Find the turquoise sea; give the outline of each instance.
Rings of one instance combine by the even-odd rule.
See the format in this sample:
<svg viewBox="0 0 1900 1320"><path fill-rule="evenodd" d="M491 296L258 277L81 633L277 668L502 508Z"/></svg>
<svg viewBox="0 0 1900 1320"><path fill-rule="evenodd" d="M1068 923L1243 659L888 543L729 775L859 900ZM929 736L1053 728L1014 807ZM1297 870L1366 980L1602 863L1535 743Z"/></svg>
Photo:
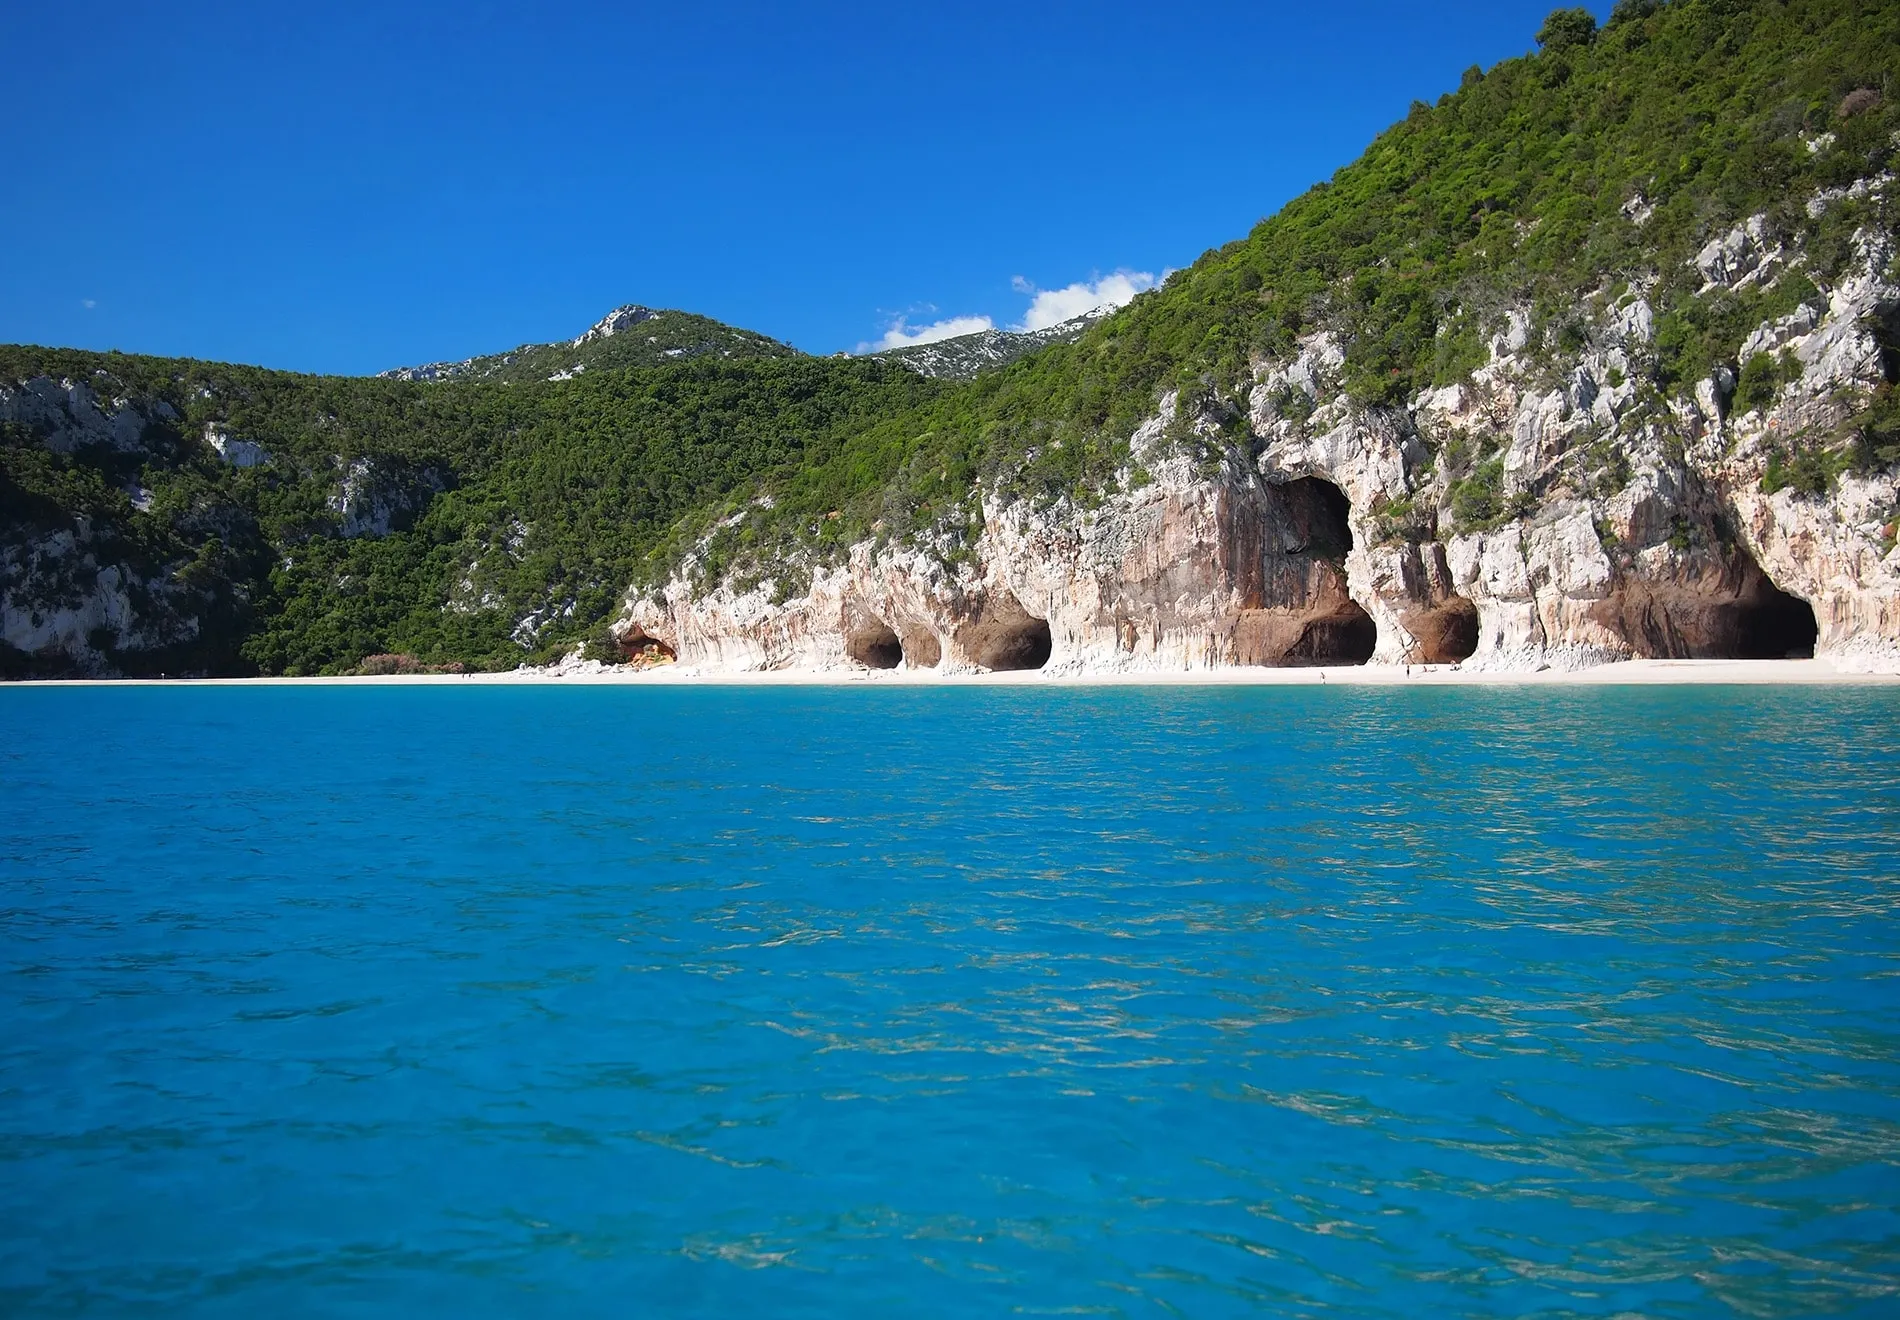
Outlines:
<svg viewBox="0 0 1900 1320"><path fill-rule="evenodd" d="M1895 1316L1900 1303L1900 690L1795 689L766 689L478 686L14 688L0 695L0 1312L12 1316L650 1315Z"/></svg>

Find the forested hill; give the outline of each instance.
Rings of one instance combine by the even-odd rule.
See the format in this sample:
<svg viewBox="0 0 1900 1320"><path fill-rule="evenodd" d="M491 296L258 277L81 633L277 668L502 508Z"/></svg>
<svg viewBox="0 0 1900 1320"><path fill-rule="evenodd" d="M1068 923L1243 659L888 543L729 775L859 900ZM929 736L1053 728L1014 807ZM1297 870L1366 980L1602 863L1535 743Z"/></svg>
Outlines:
<svg viewBox="0 0 1900 1320"><path fill-rule="evenodd" d="M926 401L941 387L903 368L873 361L801 358L699 359L665 367L595 371L561 382L435 384L391 379L319 377L184 360L7 346L0 353L0 520L0 589L6 632L0 663L6 675L343 672L376 655L405 653L425 664L494 668L560 654L600 628L643 556L678 518L763 473L817 459L847 436Z"/></svg>
<svg viewBox="0 0 1900 1320"><path fill-rule="evenodd" d="M1129 437L1175 391L1178 417L1226 418L1223 443L1246 451L1250 393L1322 330L1340 347L1340 389L1351 408L1400 417L1421 391L1469 378L1506 327L1553 364L1593 336L1593 305L1640 291L1655 315L1653 350L1635 364L1661 415L1697 382L1778 370L1739 359L1752 327L1817 302L1856 256L1856 234L1895 228L1886 186L1900 132L1900 6L1884 0L1623 0L1603 27L1578 8L1553 12L1532 55L1466 73L1458 89L1413 110L1328 181L1082 334L966 382L934 381L885 361L796 357L785 345L682 313L621 309L588 336L393 379L320 378L213 364L18 347L0 350L0 666L7 674L346 671L383 652L437 665L501 666L554 655L599 631L629 584L659 582L689 560L699 581L771 582L784 593L863 540L906 543L955 563L982 532L982 491L1086 507L1108 490L1144 480ZM1789 437L1790 457L1813 483L1900 455L1891 387L1845 432ZM1711 280L1697 257L1751 217L1764 243L1800 257L1774 281ZM1448 450L1441 463L1447 502L1497 462ZM1504 517L1498 504L1466 491L1470 519Z"/></svg>
<svg viewBox="0 0 1900 1320"><path fill-rule="evenodd" d="M380 374L393 379L437 381L486 381L513 383L568 379L586 372L666 365L681 360L706 357L728 360L800 356L790 345L695 314L629 304L618 307L574 340L524 345L509 352L391 370Z"/></svg>

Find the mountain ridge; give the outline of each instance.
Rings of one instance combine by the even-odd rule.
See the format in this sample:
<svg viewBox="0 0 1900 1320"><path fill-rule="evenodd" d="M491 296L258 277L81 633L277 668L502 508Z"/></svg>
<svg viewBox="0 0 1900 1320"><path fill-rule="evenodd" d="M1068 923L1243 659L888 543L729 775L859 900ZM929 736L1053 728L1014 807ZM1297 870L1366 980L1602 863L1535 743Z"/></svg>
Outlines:
<svg viewBox="0 0 1900 1320"><path fill-rule="evenodd" d="M1104 304L1058 324L1033 331L1000 330L993 328L941 340L880 350L866 355L899 362L925 375L946 379L967 380L989 370L1000 368L1052 344L1073 342L1097 322L1117 309Z"/></svg>
<svg viewBox="0 0 1900 1320"><path fill-rule="evenodd" d="M673 361L708 356L724 359L801 356L790 345L692 313L623 303L573 340L521 345L504 353L480 355L462 360L396 368L376 373L377 378L429 382L488 380L509 383L570 379L587 371L663 365Z"/></svg>

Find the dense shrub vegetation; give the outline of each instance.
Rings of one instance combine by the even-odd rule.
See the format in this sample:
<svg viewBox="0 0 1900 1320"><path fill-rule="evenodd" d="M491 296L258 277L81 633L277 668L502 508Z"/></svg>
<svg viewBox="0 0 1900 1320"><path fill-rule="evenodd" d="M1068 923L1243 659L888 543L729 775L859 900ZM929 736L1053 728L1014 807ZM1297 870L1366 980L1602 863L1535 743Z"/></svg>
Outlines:
<svg viewBox="0 0 1900 1320"><path fill-rule="evenodd" d="M72 456L52 454L17 426L0 436L0 506L13 537L43 535L85 516L105 555L136 548L136 564L147 568L209 554L219 596L246 619L245 635L196 666L293 674L344 670L371 653L411 653L424 662L507 666L569 646L612 608L641 555L684 513L764 472L796 466L805 452L929 398L941 387L904 369L878 362L825 359L699 360L656 370L591 373L574 381L508 386L300 376L245 367L55 350L2 348L0 380L45 377L89 383L98 394L167 402L180 418L148 427L143 456L92 446ZM344 538L333 505L348 464L368 458L380 474L430 474L420 509L389 535ZM228 467L203 439L207 421L270 452L268 466ZM513 637L516 622L538 610L546 625ZM150 491L151 512L135 513L130 490Z"/></svg>

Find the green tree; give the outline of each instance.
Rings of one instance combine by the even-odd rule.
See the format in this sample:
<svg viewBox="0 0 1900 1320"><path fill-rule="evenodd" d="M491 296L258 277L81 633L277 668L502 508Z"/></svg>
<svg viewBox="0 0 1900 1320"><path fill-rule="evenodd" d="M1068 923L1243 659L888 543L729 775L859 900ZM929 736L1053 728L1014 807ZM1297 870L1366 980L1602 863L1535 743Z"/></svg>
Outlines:
<svg viewBox="0 0 1900 1320"><path fill-rule="evenodd" d="M1597 29L1596 19L1588 10L1580 7L1552 10L1535 36L1539 46L1545 50L1554 53L1593 42Z"/></svg>

